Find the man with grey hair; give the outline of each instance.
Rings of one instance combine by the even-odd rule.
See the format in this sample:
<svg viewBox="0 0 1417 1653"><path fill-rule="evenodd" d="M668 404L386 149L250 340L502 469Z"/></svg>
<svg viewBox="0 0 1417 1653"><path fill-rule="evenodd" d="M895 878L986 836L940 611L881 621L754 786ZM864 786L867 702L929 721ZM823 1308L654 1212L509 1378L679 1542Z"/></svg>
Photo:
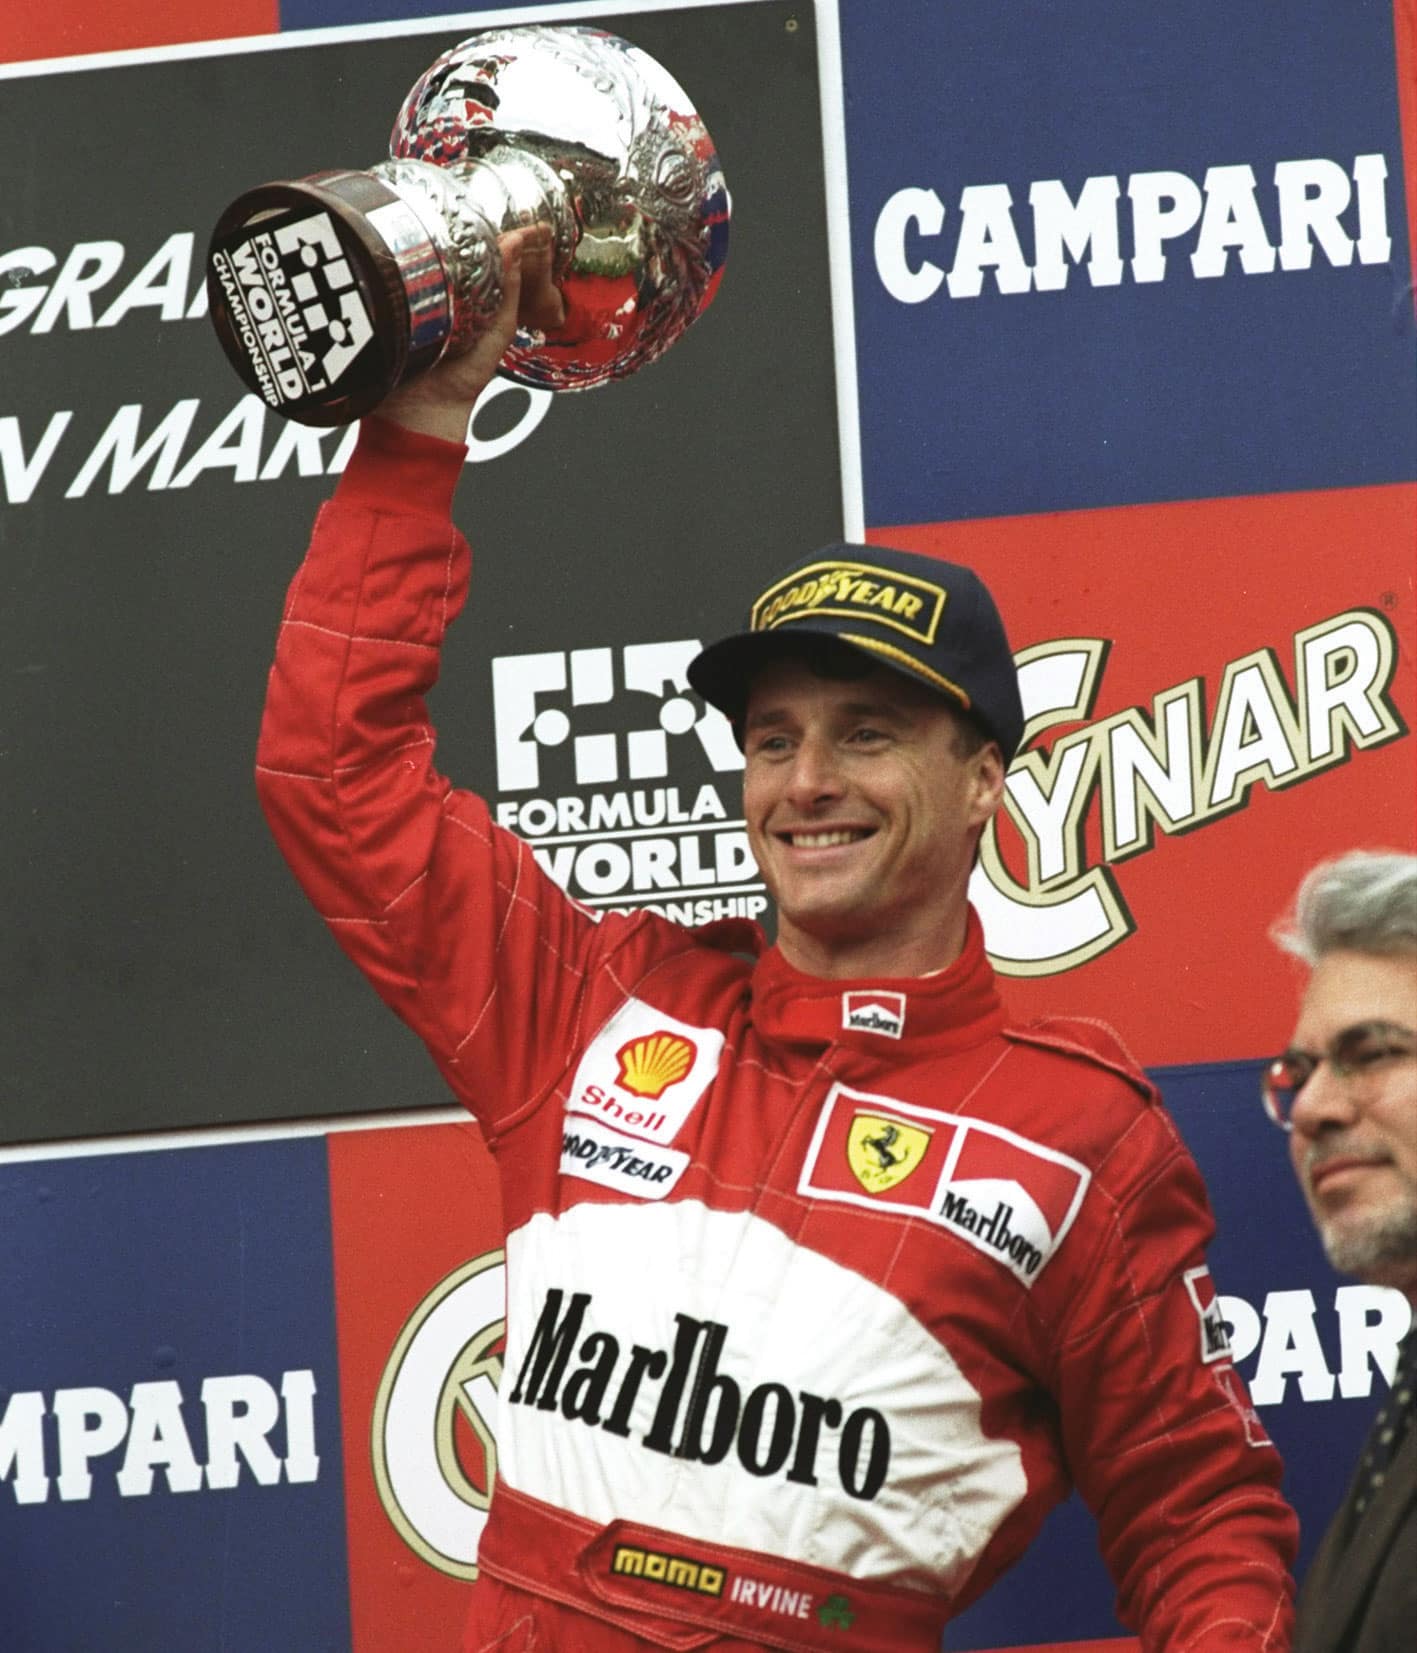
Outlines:
<svg viewBox="0 0 1417 1653"><path fill-rule="evenodd" d="M1292 919L1275 933L1276 942L1310 966L1290 1046L1265 1072L1263 1100L1272 1119L1290 1133L1291 1160L1329 1260L1336 1269L1368 1283L1397 1288L1417 1309L1417 854L1356 851L1313 868L1298 890ZM1295 1653L1386 1653L1413 1645L1417 1614L1417 1336L1416 1324L1403 1339L1391 1390L1373 1426L1348 1494L1326 1533L1301 1592Z"/></svg>

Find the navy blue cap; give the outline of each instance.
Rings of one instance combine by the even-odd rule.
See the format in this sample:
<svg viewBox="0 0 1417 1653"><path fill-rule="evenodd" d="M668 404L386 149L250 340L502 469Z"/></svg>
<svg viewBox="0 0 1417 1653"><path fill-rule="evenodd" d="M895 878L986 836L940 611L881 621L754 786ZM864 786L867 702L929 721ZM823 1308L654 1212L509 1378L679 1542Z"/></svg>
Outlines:
<svg viewBox="0 0 1417 1653"><path fill-rule="evenodd" d="M826 546L799 561L764 590L750 608L746 629L708 646L689 665L691 687L736 723L741 722L753 674L771 659L781 656L789 640L803 635L833 637L874 661L928 686L969 714L998 742L1007 763L1021 742L1024 722L1016 668L1000 614L987 587L971 569L920 553L843 542Z"/></svg>

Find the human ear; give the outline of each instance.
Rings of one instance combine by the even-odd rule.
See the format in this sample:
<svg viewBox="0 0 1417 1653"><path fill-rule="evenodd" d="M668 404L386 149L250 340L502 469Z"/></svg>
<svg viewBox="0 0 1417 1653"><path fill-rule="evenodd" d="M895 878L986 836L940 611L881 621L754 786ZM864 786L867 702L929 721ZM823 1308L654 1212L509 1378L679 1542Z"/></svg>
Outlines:
<svg viewBox="0 0 1417 1653"><path fill-rule="evenodd" d="M994 817L1003 802L1006 768L1001 750L996 742L988 741L972 757L973 775L972 822L981 826Z"/></svg>

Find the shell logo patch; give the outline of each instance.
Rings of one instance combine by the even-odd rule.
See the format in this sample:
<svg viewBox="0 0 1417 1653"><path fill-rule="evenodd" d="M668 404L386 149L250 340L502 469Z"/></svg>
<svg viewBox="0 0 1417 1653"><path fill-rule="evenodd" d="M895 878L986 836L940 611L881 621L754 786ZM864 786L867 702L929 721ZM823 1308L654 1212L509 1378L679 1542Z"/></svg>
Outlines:
<svg viewBox="0 0 1417 1653"><path fill-rule="evenodd" d="M869 1192L880 1192L897 1186L919 1167L933 1132L898 1120L871 1113L858 1113L849 1127L846 1143L847 1162L861 1186Z"/></svg>
<svg viewBox="0 0 1417 1653"><path fill-rule="evenodd" d="M565 1099L566 1114L587 1114L598 1118L618 1133L668 1146L675 1138L717 1074L725 1037L719 1029L687 1024L639 998L627 999L586 1047L579 1060Z"/></svg>
<svg viewBox="0 0 1417 1653"><path fill-rule="evenodd" d="M918 1217L945 1230L1004 1268L1025 1287L1031 1286L1066 1237L1082 1205L1092 1174L1080 1161L990 1121L952 1114L836 1085L822 1106L798 1183L798 1192L810 1197Z"/></svg>
<svg viewBox="0 0 1417 1653"><path fill-rule="evenodd" d="M620 1067L617 1083L637 1097L658 1100L670 1086L682 1080L691 1069L695 1052L694 1044L684 1037L665 1031L627 1041L616 1054Z"/></svg>

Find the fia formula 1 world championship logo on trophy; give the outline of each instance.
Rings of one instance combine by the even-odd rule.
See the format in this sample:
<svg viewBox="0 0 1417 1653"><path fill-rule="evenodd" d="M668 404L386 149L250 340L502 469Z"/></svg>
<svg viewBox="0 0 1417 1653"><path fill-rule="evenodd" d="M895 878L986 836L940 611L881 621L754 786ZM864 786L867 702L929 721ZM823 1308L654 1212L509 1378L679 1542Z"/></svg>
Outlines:
<svg viewBox="0 0 1417 1653"><path fill-rule="evenodd" d="M249 389L282 417L317 426L345 424L374 409L394 387L472 345L501 307L500 233L522 226L548 225L553 237L553 276L565 303L565 321L552 332L519 331L500 371L523 386L583 390L632 373L668 349L713 299L726 257L730 203L714 145L686 94L657 62L622 39L590 27L523 26L474 34L438 59L410 91L394 123L388 160L363 171L333 170L246 191L219 218L208 253L208 290L213 323L228 358Z"/></svg>
<svg viewBox="0 0 1417 1653"><path fill-rule="evenodd" d="M496 1475L495 1430L505 1328L505 1274L503 1250L493 1250L471 1260L440 1281L415 1308L399 1334L381 1377L374 1405L371 1444L372 1469L381 1503L401 1538L424 1561L445 1574L468 1581L477 1578L476 1558Z"/></svg>

